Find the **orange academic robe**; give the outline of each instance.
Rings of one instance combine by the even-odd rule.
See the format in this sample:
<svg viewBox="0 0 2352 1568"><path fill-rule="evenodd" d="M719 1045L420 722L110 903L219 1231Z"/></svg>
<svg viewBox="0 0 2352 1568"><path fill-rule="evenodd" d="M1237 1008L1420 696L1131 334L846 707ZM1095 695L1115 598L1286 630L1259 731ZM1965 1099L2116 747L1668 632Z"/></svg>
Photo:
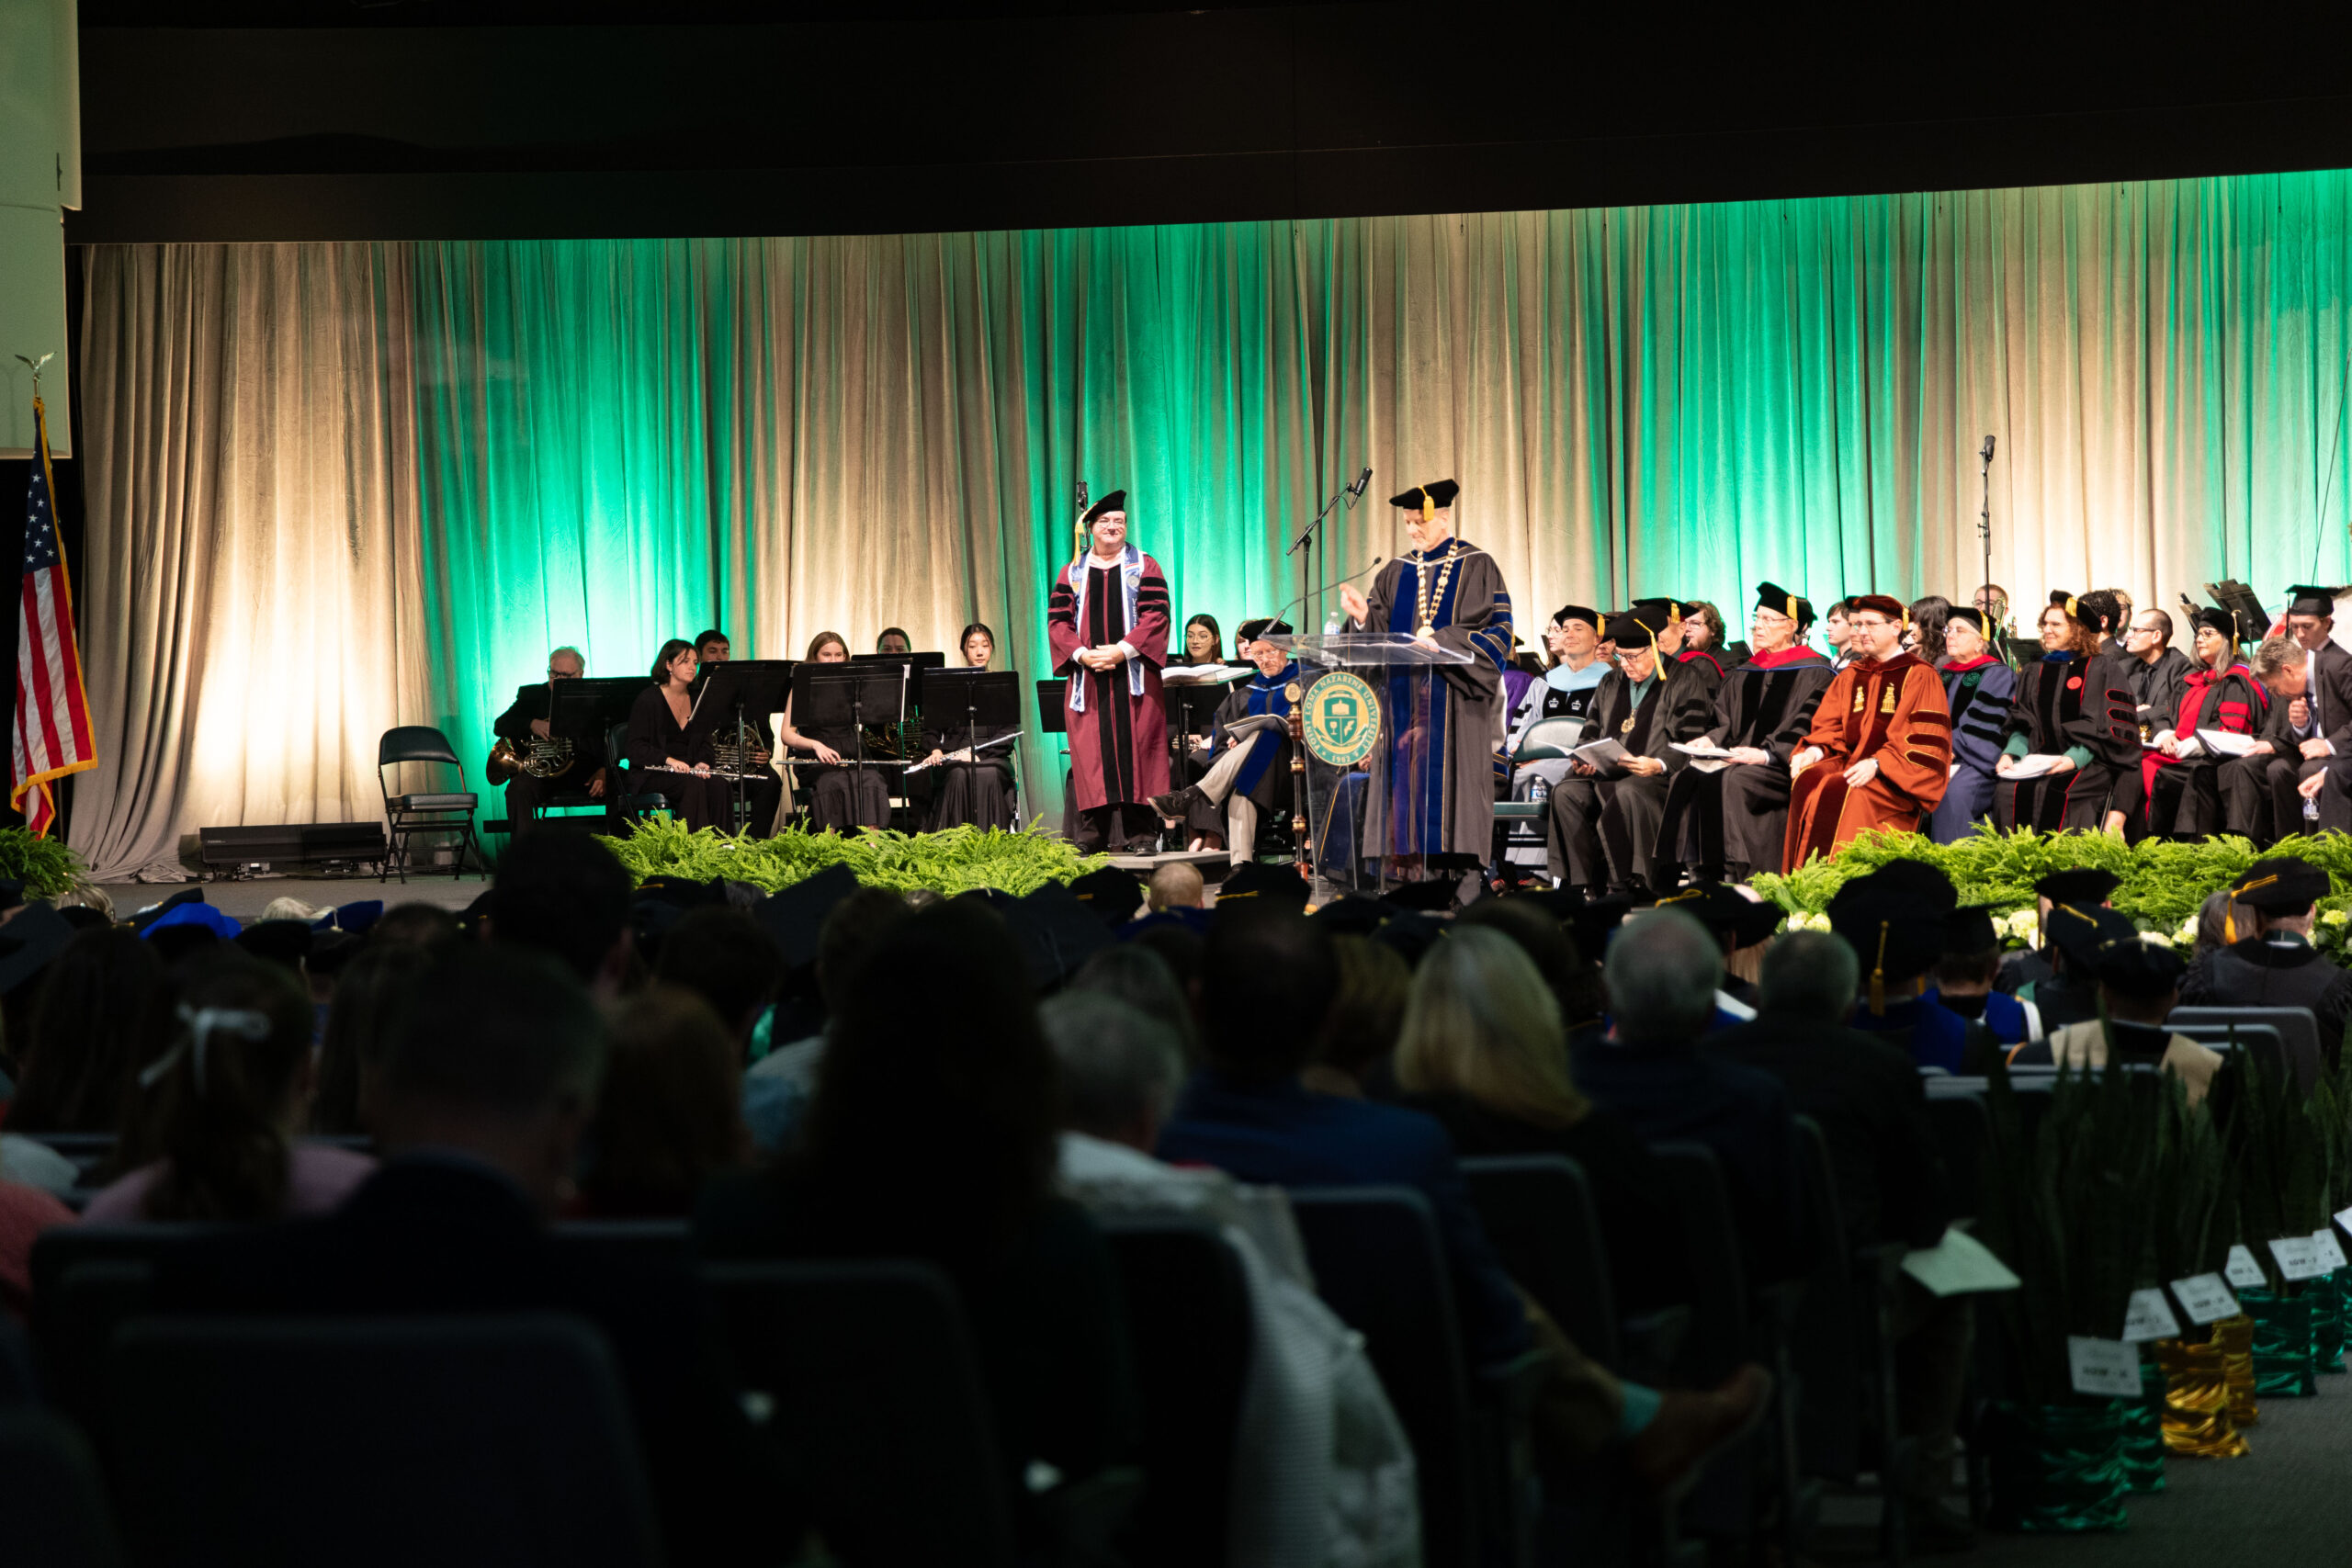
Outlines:
<svg viewBox="0 0 2352 1568"><path fill-rule="evenodd" d="M1907 651L1883 661L1860 660L1838 673L1825 691L1801 750L1818 746L1824 756L1793 781L1781 870L1784 874L1876 827L1914 831L1940 801L1949 784L1951 757L1951 717L1939 672ZM1878 761L1879 773L1859 790L1849 787L1842 777L1845 770L1868 757Z"/></svg>

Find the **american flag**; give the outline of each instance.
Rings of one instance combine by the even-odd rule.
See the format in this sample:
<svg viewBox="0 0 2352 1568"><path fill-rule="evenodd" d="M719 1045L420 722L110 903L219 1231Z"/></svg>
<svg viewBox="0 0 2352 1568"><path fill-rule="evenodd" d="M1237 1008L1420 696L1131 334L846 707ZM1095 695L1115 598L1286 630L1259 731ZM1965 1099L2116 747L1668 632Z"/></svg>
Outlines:
<svg viewBox="0 0 2352 1568"><path fill-rule="evenodd" d="M10 801L36 835L45 835L56 818L51 781L96 765L90 722L74 624L70 586L54 525L51 481L43 404L35 398L37 460L31 465L22 582Z"/></svg>

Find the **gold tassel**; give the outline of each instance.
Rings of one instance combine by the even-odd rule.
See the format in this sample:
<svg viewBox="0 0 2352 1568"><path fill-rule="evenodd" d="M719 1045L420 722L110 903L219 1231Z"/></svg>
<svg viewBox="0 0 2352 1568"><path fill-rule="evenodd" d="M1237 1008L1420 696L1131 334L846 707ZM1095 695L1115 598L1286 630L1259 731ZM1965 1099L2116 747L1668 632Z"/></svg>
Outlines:
<svg viewBox="0 0 2352 1568"><path fill-rule="evenodd" d="M1437 507L1428 490L1424 487L1420 491L1421 498L1421 514L1425 523L1433 521Z"/></svg>
<svg viewBox="0 0 2352 1568"><path fill-rule="evenodd" d="M1870 983L1870 1006L1872 1015L1883 1016L1885 1010L1885 987L1883 960L1891 922L1883 919L1874 969Z"/></svg>

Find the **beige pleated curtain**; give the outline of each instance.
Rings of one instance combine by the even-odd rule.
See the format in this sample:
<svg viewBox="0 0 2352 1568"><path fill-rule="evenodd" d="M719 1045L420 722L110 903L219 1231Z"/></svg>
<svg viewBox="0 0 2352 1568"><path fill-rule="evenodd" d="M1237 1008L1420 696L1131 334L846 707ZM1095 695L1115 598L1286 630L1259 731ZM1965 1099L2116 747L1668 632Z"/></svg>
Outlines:
<svg viewBox="0 0 2352 1568"><path fill-rule="evenodd" d="M2275 602L2288 582L2346 579L2345 298L2352 277L2352 175L2324 174L1835 200L1315 222L838 239L91 248L82 351L89 544L81 609L101 767L76 783L71 838L104 876L175 861L199 825L376 818L376 740L392 723L435 723L473 759L494 716L557 642L581 645L599 675L643 671L662 638L721 626L741 653L796 658L820 628L865 648L886 624L939 649L977 618L1028 675L1044 671L1044 590L1069 553L1075 483L1130 490L1136 539L1168 565L1179 609L1235 622L1293 599L1303 583L1284 548L1324 498L1372 465L1372 505L1335 513L1326 540L1334 573L1400 547L1385 494L1442 475L1462 479L1461 529L1500 558L1528 637L1555 606L1665 592L1717 600L1736 621L1761 577L1826 599L1864 589L1964 596L1980 579L1978 444L1992 433L1993 570L2030 615L2046 589L2123 585L2146 604L2235 575ZM1033 811L1058 813L1058 742L1031 728L1022 756Z"/></svg>

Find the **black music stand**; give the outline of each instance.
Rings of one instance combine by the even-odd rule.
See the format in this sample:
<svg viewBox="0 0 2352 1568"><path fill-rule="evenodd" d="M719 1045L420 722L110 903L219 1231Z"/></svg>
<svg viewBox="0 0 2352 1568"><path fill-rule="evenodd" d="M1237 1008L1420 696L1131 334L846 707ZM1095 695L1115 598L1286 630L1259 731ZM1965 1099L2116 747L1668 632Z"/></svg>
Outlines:
<svg viewBox="0 0 2352 1568"><path fill-rule="evenodd" d="M706 666L707 674L690 721L715 736L730 728L738 746L746 746L745 737L761 735L767 716L783 710L792 687L792 675L797 661L787 660L733 660ZM748 813L748 765L739 763L733 782L737 820L740 824ZM762 726L749 724L751 716L760 717Z"/></svg>
<svg viewBox="0 0 2352 1568"><path fill-rule="evenodd" d="M1067 715L1068 678L1037 680L1035 683L1039 713L1041 734L1063 736L1066 739L1060 753L1066 761L1069 756ZM1064 784L1065 807L1062 830L1066 839L1074 837L1075 807L1069 786L1069 771L1066 767Z"/></svg>
<svg viewBox="0 0 2352 1568"><path fill-rule="evenodd" d="M549 708L551 731L560 734L591 733L605 744L614 784L611 797L605 802L607 812L619 813L622 804L619 782L624 776L619 749L609 744L613 728L627 726L638 696L654 683L649 676L599 678L575 678L539 683L553 690Z"/></svg>
<svg viewBox="0 0 2352 1568"><path fill-rule="evenodd" d="M957 728L964 729L964 744L975 764L983 760L979 749L1017 736L1020 727L1020 678L1017 671L996 671L967 668L933 669L928 683L929 705L924 713L925 735L944 751ZM1015 749L1007 745L1001 753L1010 762ZM989 741L979 739L983 728L989 732Z"/></svg>
<svg viewBox="0 0 2352 1568"><path fill-rule="evenodd" d="M910 671L907 703L910 709L919 712L923 708L924 671L942 670L945 665L945 655L939 651L923 651L900 654L857 654L852 656L850 662L858 665L904 666Z"/></svg>
<svg viewBox="0 0 2352 1568"><path fill-rule="evenodd" d="M869 722L903 723L910 674L904 660L894 655L886 664L864 663L825 664L804 660L794 669L792 678L794 728L805 733L810 725L831 728L848 723L855 738L854 767L868 768L864 748L865 726Z"/></svg>

